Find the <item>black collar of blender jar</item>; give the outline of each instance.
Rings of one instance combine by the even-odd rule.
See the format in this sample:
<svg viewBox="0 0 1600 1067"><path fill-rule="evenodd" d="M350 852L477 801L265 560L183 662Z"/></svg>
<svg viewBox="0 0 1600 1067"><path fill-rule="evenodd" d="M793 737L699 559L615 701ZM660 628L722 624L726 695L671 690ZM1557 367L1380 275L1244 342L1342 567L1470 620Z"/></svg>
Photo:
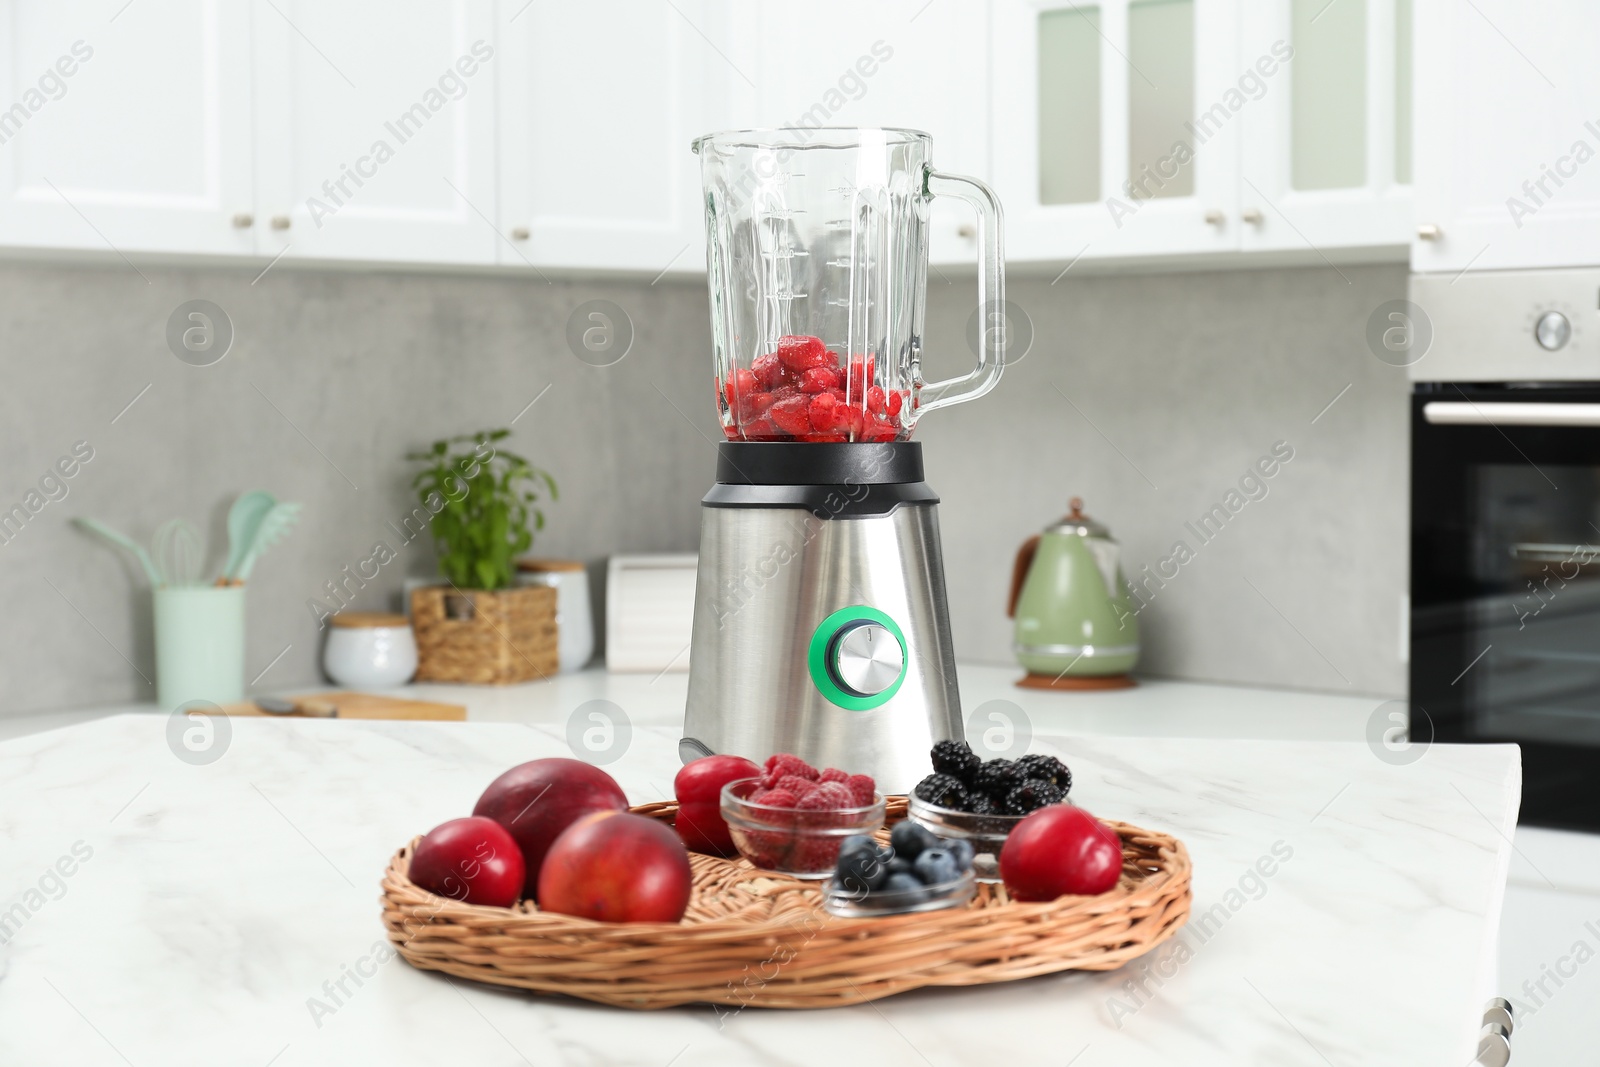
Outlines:
<svg viewBox="0 0 1600 1067"><path fill-rule="evenodd" d="M847 486L905 485L924 482L921 442L904 441L871 443L793 442L725 442L719 443L716 482L722 485L764 486Z"/></svg>

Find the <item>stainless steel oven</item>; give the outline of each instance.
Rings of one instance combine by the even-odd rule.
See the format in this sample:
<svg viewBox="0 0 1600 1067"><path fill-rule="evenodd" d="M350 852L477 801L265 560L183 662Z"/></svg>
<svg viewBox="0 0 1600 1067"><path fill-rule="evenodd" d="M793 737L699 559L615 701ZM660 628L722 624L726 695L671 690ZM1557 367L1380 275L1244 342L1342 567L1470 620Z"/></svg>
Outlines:
<svg viewBox="0 0 1600 1067"><path fill-rule="evenodd" d="M1414 737L1425 712L1436 740L1514 742L1523 746L1524 822L1600 831L1600 271L1562 270L1413 278L1409 313L1432 329L1428 352L1413 366L1410 690Z"/></svg>

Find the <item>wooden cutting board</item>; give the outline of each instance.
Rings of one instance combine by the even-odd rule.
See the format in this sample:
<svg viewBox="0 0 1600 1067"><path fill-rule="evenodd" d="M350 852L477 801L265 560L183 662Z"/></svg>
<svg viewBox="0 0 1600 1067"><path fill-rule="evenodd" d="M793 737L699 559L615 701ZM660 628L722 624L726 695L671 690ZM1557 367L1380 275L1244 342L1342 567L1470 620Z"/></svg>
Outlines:
<svg viewBox="0 0 1600 1067"><path fill-rule="evenodd" d="M303 700L334 704L337 709L337 718L367 720L403 720L466 721L466 708L462 705L405 699L348 691L336 691L289 698L298 701ZM252 716L281 718L310 717L299 713L281 716L268 715L250 702L222 705L222 711L231 716Z"/></svg>

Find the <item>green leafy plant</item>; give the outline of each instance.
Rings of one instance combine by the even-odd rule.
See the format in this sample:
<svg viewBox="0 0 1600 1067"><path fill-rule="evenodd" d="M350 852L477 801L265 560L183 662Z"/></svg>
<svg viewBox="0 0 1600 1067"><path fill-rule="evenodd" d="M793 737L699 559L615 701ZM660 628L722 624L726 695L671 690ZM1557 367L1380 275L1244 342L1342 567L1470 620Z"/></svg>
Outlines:
<svg viewBox="0 0 1600 1067"><path fill-rule="evenodd" d="M535 532L544 528L545 518L539 505L541 488L552 501L558 499L558 487L550 474L496 444L511 434L507 428L437 440L427 451L409 453L406 459L424 464L411 483L423 505L432 513L431 529L441 572L451 584L463 589L497 590L513 586L516 557L530 549Z"/></svg>

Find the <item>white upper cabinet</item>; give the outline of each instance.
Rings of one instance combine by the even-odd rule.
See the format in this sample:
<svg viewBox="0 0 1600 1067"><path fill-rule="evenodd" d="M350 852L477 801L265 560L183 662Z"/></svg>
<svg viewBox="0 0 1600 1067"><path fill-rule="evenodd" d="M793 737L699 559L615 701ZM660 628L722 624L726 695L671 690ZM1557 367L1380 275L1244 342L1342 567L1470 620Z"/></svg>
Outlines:
<svg viewBox="0 0 1600 1067"><path fill-rule="evenodd" d="M988 3L975 0L873 0L822 0L802 5L746 1L734 9L732 62L750 76L749 105L738 124L756 127L799 126L890 127L918 129L931 135L933 164L939 171L990 180L988 125ZM963 204L934 199L930 212L931 258L934 263L974 263L978 252L973 211Z"/></svg>
<svg viewBox="0 0 1600 1067"><path fill-rule="evenodd" d="M498 244L495 160L497 67L505 61L497 47L493 5L482 0L272 0L254 5L258 250L266 255L299 258L495 264Z"/></svg>
<svg viewBox="0 0 1600 1067"><path fill-rule="evenodd" d="M1411 72L1412 0L1275 0L1254 7L1241 23L1240 68L1261 70L1264 87L1241 111L1243 127L1239 200L1242 250L1300 250L1314 257L1324 249L1403 246L1411 239Z"/></svg>
<svg viewBox="0 0 1600 1067"><path fill-rule="evenodd" d="M502 265L626 270L655 274L705 271L699 165L689 146L694 136L735 124L739 93L752 91L729 60L728 0L677 0L652 4L631 0L585 0L581 4L510 1L502 9L500 185L502 231L512 242L499 250Z"/></svg>
<svg viewBox="0 0 1600 1067"><path fill-rule="evenodd" d="M0 109L0 188L0 245L97 250L107 255L140 252L247 254L253 250L252 230L234 218L252 211L249 7L225 0L175 0L127 5L126 0L73 3L0 0Z"/></svg>
<svg viewBox="0 0 1600 1067"><path fill-rule="evenodd" d="M1239 74L1233 0L994 0L993 73L994 180L1007 212L1007 258L1072 261L1235 250L1239 118L1227 102Z"/></svg>
<svg viewBox="0 0 1600 1067"><path fill-rule="evenodd" d="M1594 58L1600 35L1600 5L1590 0L1548 0L1535 6L1506 0L1416 0L1418 51L1416 69L1416 233L1411 252L1412 268L1420 272L1600 265L1600 65Z"/></svg>
<svg viewBox="0 0 1600 1067"><path fill-rule="evenodd" d="M1008 213L1008 257L1063 262L1244 251L1299 251L1312 261L1326 248L1401 246L1409 239L1409 82L1409 0L1078 0L993 0L993 152L995 179Z"/></svg>

